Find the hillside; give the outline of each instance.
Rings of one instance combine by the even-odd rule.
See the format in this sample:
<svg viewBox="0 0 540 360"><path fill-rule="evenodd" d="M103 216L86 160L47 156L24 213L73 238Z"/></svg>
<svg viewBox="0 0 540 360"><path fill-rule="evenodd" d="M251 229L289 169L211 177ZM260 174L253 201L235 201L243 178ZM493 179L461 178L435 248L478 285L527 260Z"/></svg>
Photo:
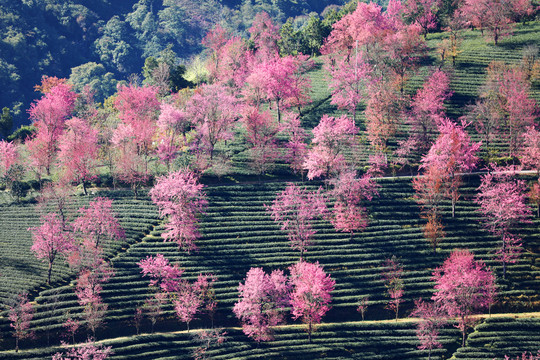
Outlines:
<svg viewBox="0 0 540 360"><path fill-rule="evenodd" d="M0 95L0 109L7 106L15 118L13 130L29 123L26 111L33 100L39 98L39 94L33 90L39 84L43 75L69 79L74 69L80 73L72 79L75 83L97 81L103 92L99 94L101 100L113 94L117 81L126 81L131 74L141 74L145 59L150 56L158 57L162 51L169 48L174 51L177 62L186 63L192 55L202 52L200 42L208 30L219 23L245 36L255 13L266 10L279 23L285 22L287 18L314 13L320 14L328 5L335 4L341 5L344 1L282 1L278 3L269 1L205 1L195 2L179 0L171 1L143 0L116 1L102 0L97 1L79 0L39 0L14 2L10 0L1 0L0 6L0 85L3 90Z"/></svg>
<svg viewBox="0 0 540 360"><path fill-rule="evenodd" d="M262 267L265 271L284 270L299 260L299 252L292 249L286 234L273 220L266 208L291 181L309 190L328 189L332 185L320 180L305 180L293 172L283 159L278 159L269 172L260 175L253 167L244 128L234 128L234 137L216 145L216 153L231 159L223 174L210 171L201 176L209 206L199 218L201 237L195 241L200 250L189 254L179 250L176 243L163 241L164 223L148 193L153 177L135 195L102 166L98 177L89 182L89 195L82 195L82 186L68 200L67 211L70 217L96 197L106 196L114 200L113 208L126 232L125 240L106 242L104 250L105 258L114 268L114 276L103 284L102 298L107 307L106 324L95 333L99 344L112 347L111 359L191 359L196 348L194 337L203 330L216 326L227 332L224 343L211 349L206 355L218 359L426 359L426 351L419 350L416 334L416 319L409 319L416 298L430 299L434 292L433 271L443 263L454 250L467 248L495 274L498 291L497 301L480 318L462 348L460 333L453 318L440 333L441 349L433 349L433 358L446 359L492 360L540 350L540 218L532 216L512 229L523 239L523 251L517 262L508 264L506 279L502 277L502 266L496 251L502 241L482 227L482 216L475 201L484 166L490 161L513 163L517 158L506 156L509 144L501 137L493 142L491 152L481 149L478 172L464 174L453 218L449 199L441 201L441 215L445 236L434 252L424 236L424 225L409 173L417 172L421 153L412 153L408 167L388 169L384 176L374 179L379 193L366 204L369 225L362 231L340 232L326 219L314 220L313 225L317 232L305 255L307 262L319 262L336 283L332 296L331 309L313 334L313 343L308 343L304 325L287 315L286 324L275 328L275 340L259 344L245 336L232 309L238 298L238 285L251 267ZM39 191L32 189L19 203L6 189L0 195L0 359L46 359L62 349L59 344L67 316L79 316L83 310L74 291L77 285L76 274L60 261L55 263L51 285L46 285L46 264L38 260L31 251L32 235L28 229L40 225L36 204ZM493 59L516 65L521 62L523 49L540 41L540 21L516 25L513 36L501 40L498 45L488 42L475 30L465 30L455 66L440 61L437 50L446 33L429 34L427 38L428 55L405 85L404 94L411 99L435 68L444 68L450 75L451 96L444 103L447 116L455 120L468 113L468 106L475 102L486 79L488 65ZM193 283L199 274L214 274L217 311L213 319L201 313L186 332L186 324L178 321L171 303L167 303L155 326L145 317L138 335L133 319L136 311L153 292L138 263L143 259L160 254L185 271L181 277ZM310 135L324 114L338 117L346 113L332 104L323 57L318 57L308 75L312 85L312 103L302 109L301 123ZM16 353L7 312L15 294L28 290L36 312L31 324L37 338L21 340L21 350ZM404 295L397 322L393 311L386 308L389 298L382 276L384 260L396 255L403 266ZM369 156L375 153L367 138L365 105L360 103L356 124L361 131L344 155L361 174L366 172ZM411 132L411 126L403 122L388 145L391 153ZM528 185L536 183L538 175L531 171L515 176ZM538 104L540 100L540 80L532 81L530 95ZM152 158L146 165L158 173L165 173L165 165ZM360 300L369 298L365 321L357 310ZM467 130L475 142L483 139L473 123ZM91 332L81 328L74 338L82 343ZM39 183L28 175L23 184L39 188ZM93 12L102 16L98 5L87 3ZM62 175L44 175L46 184ZM171 167L193 160L187 155ZM120 116L108 105L111 118ZM285 144L285 135L279 135L278 144Z"/></svg>

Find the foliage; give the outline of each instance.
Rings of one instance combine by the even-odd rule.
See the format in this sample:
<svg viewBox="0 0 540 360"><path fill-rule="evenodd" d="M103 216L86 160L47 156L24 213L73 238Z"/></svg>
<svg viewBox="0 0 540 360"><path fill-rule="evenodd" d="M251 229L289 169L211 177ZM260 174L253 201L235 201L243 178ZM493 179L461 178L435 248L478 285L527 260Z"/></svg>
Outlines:
<svg viewBox="0 0 540 360"><path fill-rule="evenodd" d="M432 298L448 316L457 316L457 323L456 327L462 332L462 346L465 345L466 332L476 321L470 316L480 309L489 307L494 301L496 294L496 290L495 277L491 270L485 268L484 262L480 260L476 261L473 254L467 250L455 250L445 262L442 266L434 270L432 279L436 282L435 289L435 293Z"/></svg>
<svg viewBox="0 0 540 360"><path fill-rule="evenodd" d="M251 268L247 274L244 283L240 283L238 289L240 295L238 302L235 303L233 310L236 316L242 323L242 328L244 333L258 342L273 340L272 328L284 322L284 312L288 302L289 285L283 271L279 270L275 270L270 274L266 274L262 268Z"/></svg>
<svg viewBox="0 0 540 360"><path fill-rule="evenodd" d="M164 241L174 241L178 243L179 248L188 252L198 249L194 242L200 235L198 231L198 215L203 212L207 205L206 195L202 191L203 185L197 183L197 177L191 172L187 170L180 170L158 179L155 186L150 190L149 194L153 202L158 206L159 212L161 217L167 218L166 229L167 231L162 234Z"/></svg>
<svg viewBox="0 0 540 360"><path fill-rule="evenodd" d="M399 315L399 306L402 301L404 290L403 291L404 286L402 277L404 272L403 267L399 262L395 256L391 257L393 258L386 259L383 265L383 269L381 275L386 288L389 295L391 299L388 303L387 308L394 311L396 316L396 322Z"/></svg>
<svg viewBox="0 0 540 360"><path fill-rule="evenodd" d="M332 298L331 293L334 290L335 282L330 276L326 274L318 262L314 263L309 263L301 261L290 266L290 283L291 289L290 302L292 314L294 319L301 318L303 322L308 325L308 340L311 344L311 337L313 330L313 325L321 322L322 318L330 308L330 303Z"/></svg>
<svg viewBox="0 0 540 360"><path fill-rule="evenodd" d="M295 184L289 184L286 189L277 195L271 206L267 206L266 209L271 215L274 221L281 225L281 230L286 231L292 248L300 251L301 260L311 243L313 236L316 232L312 225L313 220L324 215L326 211L325 201L320 189L315 192L310 192L302 188Z"/></svg>

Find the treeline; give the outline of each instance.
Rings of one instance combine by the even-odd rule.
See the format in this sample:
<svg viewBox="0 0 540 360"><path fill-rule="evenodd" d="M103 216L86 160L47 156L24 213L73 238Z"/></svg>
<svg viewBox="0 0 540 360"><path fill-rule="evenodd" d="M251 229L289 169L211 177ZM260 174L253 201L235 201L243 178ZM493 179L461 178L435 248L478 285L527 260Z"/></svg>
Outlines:
<svg viewBox="0 0 540 360"><path fill-rule="evenodd" d="M290 17L299 19L296 26L302 26L309 14L320 14L330 4L342 5L345 1L269 1L233 0L229 1L207 0L194 2L185 0L136 0L117 2L105 0L92 1L88 0L31 0L19 2L0 0L0 85L3 90L0 94L0 108L8 107L14 120L14 127L29 123L26 110L31 102L40 95L32 90L40 81L42 75L70 78L76 89L90 83L98 93L98 99L102 100L114 93L118 80L126 80L132 72L138 74L149 56L158 57L162 51L173 50L175 63L185 62L194 54L199 53L202 49L200 42L206 32L219 23L236 34L246 35L256 13L266 10L277 23L283 23Z"/></svg>

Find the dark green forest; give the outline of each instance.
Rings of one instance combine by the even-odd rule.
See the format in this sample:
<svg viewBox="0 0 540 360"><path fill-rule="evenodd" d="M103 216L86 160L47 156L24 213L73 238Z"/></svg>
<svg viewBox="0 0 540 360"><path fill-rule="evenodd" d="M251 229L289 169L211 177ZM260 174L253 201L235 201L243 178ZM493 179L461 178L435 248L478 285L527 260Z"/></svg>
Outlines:
<svg viewBox="0 0 540 360"><path fill-rule="evenodd" d="M148 57L160 58L166 55L177 64L187 64L192 56L202 51L201 40L209 29L218 23L241 36L245 36L256 13L266 11L279 25L288 22L291 32L307 26L319 26L320 19L345 1L339 0L171 0L0 0L0 99L0 108L8 108L13 118L13 129L29 123L26 111L32 101L41 95L33 89L44 75L70 79L76 89L90 83L99 101L115 92L117 81L125 81L135 74L141 74L145 61Z"/></svg>

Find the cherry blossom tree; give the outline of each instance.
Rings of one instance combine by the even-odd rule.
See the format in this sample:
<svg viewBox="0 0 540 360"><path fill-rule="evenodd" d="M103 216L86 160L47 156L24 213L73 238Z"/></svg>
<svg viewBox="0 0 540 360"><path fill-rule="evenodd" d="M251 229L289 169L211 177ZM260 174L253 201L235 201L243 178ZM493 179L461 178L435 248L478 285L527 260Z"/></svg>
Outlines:
<svg viewBox="0 0 540 360"><path fill-rule="evenodd" d="M383 265L383 269L381 275L386 288L389 295L391 299L386 307L387 308L395 312L396 318L396 322L399 315L399 306L402 301L404 290L403 291L404 286L402 277L403 275L403 265L399 263L399 262L394 255L391 259L386 259Z"/></svg>
<svg viewBox="0 0 540 360"><path fill-rule="evenodd" d="M104 197L98 197L89 203L88 207L83 207L79 209L80 216L73 222L73 229L78 232L88 239L96 248L100 246L102 241L120 240L125 238L125 233L116 216L112 208L112 200Z"/></svg>
<svg viewBox="0 0 540 360"><path fill-rule="evenodd" d="M201 310L206 312L209 316L211 321L211 327L214 328L214 317L217 306L216 296L214 287L214 283L217 281L217 277L212 274L199 274L197 279L193 285L195 291L201 299Z"/></svg>
<svg viewBox="0 0 540 360"><path fill-rule="evenodd" d="M75 344L75 335L79 329L81 324L79 320L71 318L68 313L68 317L66 320L62 325L62 326L65 330L65 332L64 336L71 339L72 340L72 344Z"/></svg>
<svg viewBox="0 0 540 360"><path fill-rule="evenodd" d="M481 120L487 119L488 130L499 130L498 136L508 143L508 152L510 156L517 156L522 146L524 139L523 134L530 126L534 126L536 117L538 113L538 108L535 101L529 96L531 88L530 84L526 79L526 74L524 70L518 67L511 67L499 61L492 61L487 68L487 74L486 83L482 86L480 94L481 102L483 102L485 109L480 108L481 112Z"/></svg>
<svg viewBox="0 0 540 360"><path fill-rule="evenodd" d="M318 262L313 264L301 261L290 266L290 278L289 280L291 288L290 302L292 314L294 319L301 318L303 322L307 324L308 340L311 344L311 338L314 324L318 324L329 309L330 309L331 293L334 290L335 282L330 276L326 274Z"/></svg>
<svg viewBox="0 0 540 360"><path fill-rule="evenodd" d="M63 224L63 229L68 230L68 223L71 219L73 214L68 205L69 198L72 194L73 191L70 185L62 181L55 181L57 182L48 183L43 187L40 194L37 198L38 203L35 209L43 216L50 212L54 212L58 214Z"/></svg>
<svg viewBox="0 0 540 360"><path fill-rule="evenodd" d="M243 284L241 282L238 287L239 295L239 300L234 306L233 311L237 317L242 323L243 332L248 336L259 342L273 340L272 328L284 322L284 313L288 303L289 284L282 270L275 270L270 274L266 274L262 268L251 268L248 272Z"/></svg>
<svg viewBox="0 0 540 360"><path fill-rule="evenodd" d="M211 161L213 158L216 144L221 141L231 139L233 125L238 117L238 101L229 91L225 86L218 84L201 85L190 99L186 106L186 110L191 120L196 126L197 133L200 138L200 147L209 154Z"/></svg>
<svg viewBox="0 0 540 360"><path fill-rule="evenodd" d="M371 82L369 88L365 111L367 136L373 148L379 152L384 152L388 151L388 142L396 133L399 126L404 119L405 107L405 98L391 82L383 79L379 79Z"/></svg>
<svg viewBox="0 0 540 360"><path fill-rule="evenodd" d="M459 10L464 17L468 19L473 26L481 30L483 34L486 29L491 35L496 45L500 38L511 35L511 27L514 3L513 1L477 0L464 0Z"/></svg>
<svg viewBox="0 0 540 360"><path fill-rule="evenodd" d="M537 217L540 217L540 178L539 181L535 182L531 187L528 195L531 202L535 204L536 204L537 212Z"/></svg>
<svg viewBox="0 0 540 360"><path fill-rule="evenodd" d="M8 175L11 167L17 163L19 156L18 152L17 147L14 143L2 140L0 143L0 179L7 183L8 181Z"/></svg>
<svg viewBox="0 0 540 360"><path fill-rule="evenodd" d="M522 164L529 167L537 172L537 176L540 176L540 132L534 127L529 127L523 135L524 139L524 145L521 151L521 156L520 156Z"/></svg>
<svg viewBox="0 0 540 360"><path fill-rule="evenodd" d="M106 360L112 353L112 346L107 347L100 345L95 345L93 342L89 341L80 346L70 348L66 353L56 353L52 356L52 360Z"/></svg>
<svg viewBox="0 0 540 360"><path fill-rule="evenodd" d="M118 179L130 184L136 198L138 194L138 188L148 179L149 175L147 164L143 154L140 153L137 143L135 131L131 125L127 125L120 123L114 131L111 140L112 146L115 151L114 162L114 170Z"/></svg>
<svg viewBox="0 0 540 360"><path fill-rule="evenodd" d="M421 26L425 39L427 36L428 31L437 28L437 12L441 5L441 0L404 0L403 5L404 15L409 22L414 22Z"/></svg>
<svg viewBox="0 0 540 360"><path fill-rule="evenodd" d="M364 296L360 301L358 307L357 306L357 311L360 312L362 319L363 322L365 318L365 314L367 311L368 306L369 302L369 296Z"/></svg>
<svg viewBox="0 0 540 360"><path fill-rule="evenodd" d="M413 178L413 187L416 191L415 198L421 209L421 216L428 220L424 231L424 235L431 245L435 255L437 246L441 242L445 235L443 229L444 227L441 221L441 204L443 200L447 195L446 181L446 173L444 169L437 166L430 166L425 168L422 175Z"/></svg>
<svg viewBox="0 0 540 360"><path fill-rule="evenodd" d="M503 117L499 110L499 106L493 101L494 97L490 96L486 96L481 94L479 99L472 105L467 107L467 114L463 117L468 122L473 123L477 132L481 137L483 146L489 155L493 153L492 144L501 134L501 127L503 123Z"/></svg>
<svg viewBox="0 0 540 360"><path fill-rule="evenodd" d="M161 235L164 241L173 241L178 242L179 248L189 252L198 249L194 242L200 235L198 229L198 216L203 212L206 207L208 202L206 196L202 190L203 185L198 183L195 175L191 172L187 170L180 170L159 178L154 187L150 190L149 194L152 200L157 206L161 217L167 218L166 227L166 231Z"/></svg>
<svg viewBox="0 0 540 360"><path fill-rule="evenodd" d="M433 302L424 302L421 298L415 301L415 308L411 314L411 316L420 318L417 324L417 328L416 332L420 345L417 347L421 350L428 350L428 360L431 360L431 353L434 348L442 348L442 344L439 340L440 329L446 324L447 320L446 316L440 307L438 303Z"/></svg>
<svg viewBox="0 0 540 360"><path fill-rule="evenodd" d="M291 164L291 167L296 174L301 173L303 178L303 165L307 152L307 146L306 142L307 135L306 131L302 128L298 114L288 114L282 128L283 128L283 133L288 136L288 141L285 145L286 149L286 153L285 158L287 162Z"/></svg>
<svg viewBox="0 0 540 360"><path fill-rule="evenodd" d="M57 149L59 137L63 132L66 120L74 110L75 102L77 96L72 90L70 85L64 83L60 83L53 87L40 99L33 103L28 111L35 127L37 130L35 135L28 143L28 148L32 157L32 164L40 174L44 171L50 176L50 169Z"/></svg>
<svg viewBox="0 0 540 360"><path fill-rule="evenodd" d="M261 112L255 107L245 107L242 121L246 129L246 139L250 146L249 153L253 168L260 176L269 170L281 156L278 145L277 135L280 129L273 119L269 111Z"/></svg>
<svg viewBox="0 0 540 360"><path fill-rule="evenodd" d="M338 118L331 117L327 115L323 115L319 124L313 130L314 137L312 141L313 146L308 152L306 161L304 163L304 168L308 170L307 178L311 179L323 176L330 176L331 173L339 173L345 166L345 159L342 152L353 143L354 136L358 131L357 127L351 123L350 119L345 115Z"/></svg>
<svg viewBox="0 0 540 360"><path fill-rule="evenodd" d="M27 229L32 232L33 244L31 249L35 254L38 259L43 259L48 263L47 284L50 284L53 266L54 261L58 255L63 255L65 258L69 252L73 249L73 237L69 232L65 231L64 224L58 214L54 213L49 213L46 215L41 217L42 226Z"/></svg>
<svg viewBox="0 0 540 360"><path fill-rule="evenodd" d="M275 108L277 112L278 123L281 123L281 113L284 108L293 104L303 98L307 96L304 92L308 91L309 87L301 85L309 80L298 70L301 64L294 56L279 57L277 54L276 56L267 60L256 66L246 80L247 84L246 93L246 98L253 99L254 105L259 106L259 101L264 100L275 103Z"/></svg>
<svg viewBox="0 0 540 360"><path fill-rule="evenodd" d="M10 327L13 328L15 340L16 340L15 351L18 352L20 340L33 337L34 335L30 328L30 323L33 318L34 310L32 303L28 299L28 293L22 293L17 295L13 305L9 307L8 314L8 318L10 322Z"/></svg>
<svg viewBox="0 0 540 360"><path fill-rule="evenodd" d="M462 332L462 346L465 346L466 335L468 328L472 326L475 321L471 316L479 310L486 308L493 302L496 295L496 290L495 277L491 270L487 269L481 260L475 261L472 253L466 250L454 250L448 259L444 262L442 266L434 270L432 279L436 282L435 289L435 293L432 298L448 316L457 317L457 323L456 327Z"/></svg>
<svg viewBox="0 0 540 360"><path fill-rule="evenodd" d="M218 24L203 39L202 44L211 50L211 54L206 64L206 67L209 73L208 77L211 83L217 83L229 86L233 88L240 89L244 86L245 80L250 72L250 68L253 62L253 53L249 50L245 41L240 36L233 36L225 30Z"/></svg>
<svg viewBox="0 0 540 360"><path fill-rule="evenodd" d="M115 109L119 112L118 115L124 125L129 125L133 130L133 140L137 148L137 154L142 155L147 155L150 149L160 108L160 103L157 97L158 89L152 86L147 86L141 87L130 84L129 86L120 86L117 93L114 103Z"/></svg>
<svg viewBox="0 0 540 360"><path fill-rule="evenodd" d="M273 23L268 13L263 11L256 14L253 20L252 26L248 30L250 34L250 40L254 43L256 51L256 56L259 61L267 59L276 56L278 53L278 47L277 43L280 38L279 31L279 27Z"/></svg>
<svg viewBox="0 0 540 360"><path fill-rule="evenodd" d="M157 123L159 137L158 138L157 154L159 158L167 167L167 171L169 171L171 162L177 157L182 145L185 145L187 141L186 134L190 124L187 117L187 113L170 104L163 102L161 105L161 111ZM178 138L180 134L182 134L182 139Z"/></svg>
<svg viewBox="0 0 540 360"><path fill-rule="evenodd" d="M58 158L63 171L62 175L67 182L77 182L83 185L84 194L87 195L86 182L94 178L95 171L98 154L98 131L90 126L85 120L75 117L65 122L66 128L65 132L59 137L59 149Z"/></svg>
<svg viewBox="0 0 540 360"><path fill-rule="evenodd" d="M444 118L444 101L448 99L451 95L449 88L450 81L448 75L442 71L437 70L427 79L422 88L418 90L411 103L411 112L409 117L409 121L412 128L412 135L420 151L427 152L432 143L432 139L438 126Z"/></svg>
<svg viewBox="0 0 540 360"><path fill-rule="evenodd" d="M352 113L353 124L356 120L357 108L361 101L365 100L368 86L371 80L370 77L372 70L368 63L363 58L362 52L357 50L354 55L348 58L344 56L332 58L326 66L330 80L329 85L332 95L331 103L341 109L345 109Z"/></svg>
<svg viewBox="0 0 540 360"><path fill-rule="evenodd" d="M357 180L355 171L344 171L336 178L329 180L333 187L330 196L335 199L332 211L329 214L330 221L335 229L350 233L352 238L355 231L360 231L367 227L368 222L367 209L363 206L363 202L372 200L373 196L378 194L376 185L369 176L363 176Z"/></svg>
<svg viewBox="0 0 540 360"><path fill-rule="evenodd" d="M304 254L311 243L313 236L316 232L313 227L313 220L323 216L326 211L325 201L320 189L315 192L311 192L294 184L289 184L285 190L278 194L272 205L265 207L275 222L281 225L281 230L286 231L292 248L300 251L300 259L302 259Z"/></svg>
<svg viewBox="0 0 540 360"><path fill-rule="evenodd" d="M169 262L162 254L158 254L155 256L147 256L147 258L141 260L138 265L141 269L142 274L151 278L149 286L158 288L162 292L166 293L178 291L180 287L181 277L184 271L176 264L172 265Z"/></svg>
<svg viewBox="0 0 540 360"><path fill-rule="evenodd" d="M154 332L155 325L163 312L163 306L166 302L167 294L162 292L158 292L145 299L143 306L143 310L149 318L151 323L151 332Z"/></svg>
<svg viewBox="0 0 540 360"><path fill-rule="evenodd" d="M520 180L515 177L515 172L510 168L503 168L492 166L491 171L481 177L481 186L478 188L479 192L475 200L480 206L479 210L483 216L482 221L485 227L488 231L502 240L501 248L498 250L499 258L503 266L503 279L506 275L506 264L516 262L522 249L519 237L513 234L516 226L522 223L530 222L531 210L527 205L525 193L526 185L524 180Z"/></svg>
<svg viewBox="0 0 540 360"><path fill-rule="evenodd" d="M462 173L469 172L475 168L478 161L476 154L480 148L481 143L473 143L468 135L465 131L467 124L458 125L447 119L443 119L438 127L440 134L426 156L422 158L422 163L421 168L435 167L444 170L446 192L451 199L452 205L452 218L455 214L455 205L459 198L459 187L462 183Z"/></svg>
<svg viewBox="0 0 540 360"><path fill-rule="evenodd" d="M227 333L222 329L202 329L194 334L193 338L199 345L193 352L193 356L195 360L204 360L209 359L207 352L211 347L215 347L220 346L225 342Z"/></svg>
<svg viewBox="0 0 540 360"><path fill-rule="evenodd" d="M493 74L498 77L499 93L502 98L502 108L506 115L506 123L508 130L508 136L510 155L514 156L517 155L519 150L522 146L524 138L522 136L530 126L534 126L538 113L538 107L535 100L529 96L531 89L530 84L526 79L525 73L520 68L510 68L499 75Z"/></svg>
<svg viewBox="0 0 540 360"><path fill-rule="evenodd" d="M103 302L101 295L102 288L101 283L107 281L109 277L104 277L102 273L98 273L96 270L92 271L87 270L81 272L78 278L76 289L75 291L78 299L79 305L83 307L83 311L82 316L85 322L86 327L92 332L94 339L96 336L96 331L105 321L105 316L108 306L108 305Z"/></svg>
<svg viewBox="0 0 540 360"><path fill-rule="evenodd" d="M197 288L191 284L186 281L182 281L180 288L174 295L175 299L174 298L173 303L176 314L180 321L185 322L187 326L187 330L189 333L189 325L192 320L195 319L195 315L199 312L202 305L203 300L199 293Z"/></svg>

